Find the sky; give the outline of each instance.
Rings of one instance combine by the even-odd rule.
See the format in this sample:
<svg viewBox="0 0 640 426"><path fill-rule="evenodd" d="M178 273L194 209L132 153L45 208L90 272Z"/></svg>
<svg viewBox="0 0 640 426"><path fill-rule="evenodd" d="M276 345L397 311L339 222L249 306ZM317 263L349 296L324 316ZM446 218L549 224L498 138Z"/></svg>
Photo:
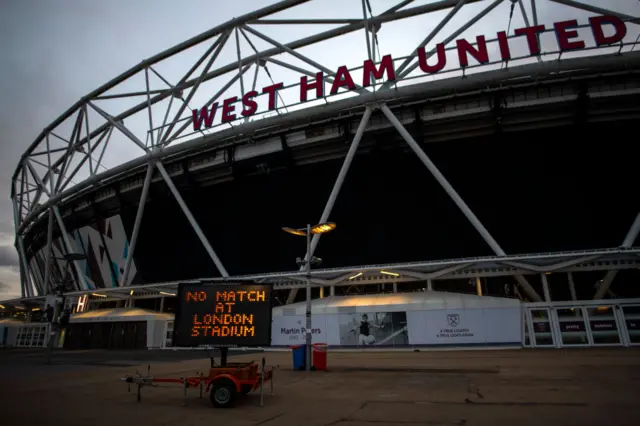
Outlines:
<svg viewBox="0 0 640 426"><path fill-rule="evenodd" d="M107 2L72 0L3 0L0 4L0 53L3 57L0 67L0 232L0 299L19 296L18 256L13 246L14 238L13 213L9 196L10 180L21 155L42 130L46 126L81 97L145 59L232 18L273 3L269 0L216 1L206 0L186 0L178 6L174 0L112 0ZM444 15L446 11L384 26L379 35L381 54L408 55ZM363 31L335 40L326 45L302 49L304 53L332 70L342 65L358 66L366 57ZM362 13L360 0L315 0L276 17L280 18L337 17L359 18ZM463 35L493 34L507 27L509 2L505 1L485 19ZM537 1L540 20L546 22L577 18L586 23L586 14L546 1ZM309 27L260 26L260 30L279 41L286 42L309 35ZM107 151L104 164L109 167L136 157L141 152L130 144L120 143ZM175 83L197 58L193 52L159 70ZM612 0L606 1L584 1L629 14L640 15L640 8L637 0ZM445 36L487 4L467 6L442 32ZM293 83L300 76L294 72L272 68L273 80ZM377 14L396 4L398 0L371 0L372 13ZM221 60L234 60L235 49L226 49L221 55ZM211 91L193 99L194 104L203 104L210 95ZM521 15L517 11L511 28L523 26ZM131 105L111 103L113 111L121 110ZM260 75L258 88L270 83L266 76ZM144 126L144 121L135 121L130 126ZM431 1L415 0L415 7ZM210 91L223 84L213 81ZM264 42L255 42L259 48L268 47Z"/></svg>

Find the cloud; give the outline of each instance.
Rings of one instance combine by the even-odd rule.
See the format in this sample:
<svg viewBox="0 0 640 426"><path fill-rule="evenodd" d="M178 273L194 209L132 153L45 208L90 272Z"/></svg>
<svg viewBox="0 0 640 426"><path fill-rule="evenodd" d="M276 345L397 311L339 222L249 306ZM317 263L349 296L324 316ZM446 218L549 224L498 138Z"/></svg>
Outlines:
<svg viewBox="0 0 640 426"><path fill-rule="evenodd" d="M17 253L14 247L2 245L0 245L0 267L14 267L18 265L19 261Z"/></svg>
<svg viewBox="0 0 640 426"><path fill-rule="evenodd" d="M20 297L20 292L21 292L19 267L16 264L11 266L0 266L0 295L0 299L13 298Z"/></svg>

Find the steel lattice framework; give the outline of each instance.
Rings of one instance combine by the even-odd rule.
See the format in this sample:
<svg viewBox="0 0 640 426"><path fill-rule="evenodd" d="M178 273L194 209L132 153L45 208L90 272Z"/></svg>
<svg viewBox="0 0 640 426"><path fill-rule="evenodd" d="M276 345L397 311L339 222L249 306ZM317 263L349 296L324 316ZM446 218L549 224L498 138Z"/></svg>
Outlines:
<svg viewBox="0 0 640 426"><path fill-rule="evenodd" d="M640 68L640 53L633 52L637 40L635 32L614 46L588 46L577 56L559 49L545 51L537 55L513 53L508 63L499 60L479 65L445 68L436 78L419 72L418 49L424 49L427 60L438 53L435 43L442 43L448 50L455 49L455 42L475 26L499 12L504 16L519 15L527 27L540 25L538 11L546 4L558 4L591 14L617 17L634 29L640 18L570 0L444 0L416 6L413 0L403 0L387 10L374 15L368 0L362 0L362 15L351 18L319 19L278 18L283 14L291 15L310 0L286 0L229 21L144 61L81 99L43 130L23 155L12 179L11 196L14 207L17 249L21 259L22 295L28 298L36 295L36 286L25 255L24 238L38 221L48 220L47 255L44 282L49 284L51 277L50 257L53 228L59 226L66 246L71 247L61 210L68 202L105 184L147 169L122 282L127 280L150 185L156 171L166 183L223 278L231 278L181 196L164 163L178 156L246 141L259 131L309 121L312 117L356 110L361 118L343 165L320 220L327 221L373 110L380 110L438 181L498 257L490 259L458 260L449 265L384 265L388 269L401 270L407 279L425 279L458 273L476 276L487 272L468 269L480 263L489 268L502 268L501 273L514 275L531 300L543 300L520 274L550 268L545 264L527 263L508 256L421 148L387 104L392 101L428 91L430 87L449 87L499 79L508 81L532 75L568 72L572 70L614 65L634 69ZM419 17L427 19L435 14L439 20L418 46L411 46L406 57L393 57L396 82L375 81L368 87L359 84L353 91L327 94L307 103L292 101L287 91L300 92L300 76L316 78L318 72L324 73L325 84L333 84L337 72L305 55L305 49L355 33L362 36L363 58L378 63L383 59L378 44L379 38L385 36L385 27ZM278 105L247 117L198 130L191 128L194 109L211 106L225 98L242 95L255 90L259 78L273 85L274 68L296 77L278 92ZM589 253L534 255L535 259L559 262L564 268L605 257L607 261L637 264L638 251L631 248L640 228L640 213L620 249ZM368 267L354 267L343 270L314 271L315 283L342 282L355 271L366 271ZM285 25L303 28L304 38L281 42L270 36L265 28ZM162 72L163 64L186 54L191 65L185 73ZM243 277L273 281L288 279L281 287L294 289L299 272L287 274ZM471 6L475 12L456 26L452 24ZM125 162L121 161L123 146L127 154L135 150L139 155ZM312 255L321 235L315 235L308 256ZM496 37L486 41L497 49L501 41ZM362 66L348 68L355 75L362 72ZM258 104L265 105L268 96L259 95ZM604 282L609 284L615 274L612 270ZM506 29L509 41L518 36ZM554 31L551 25L539 37ZM598 291L599 298L607 291L604 287ZM223 55L226 48L236 54ZM595 269L611 269L606 264ZM81 277L77 261L74 266Z"/></svg>

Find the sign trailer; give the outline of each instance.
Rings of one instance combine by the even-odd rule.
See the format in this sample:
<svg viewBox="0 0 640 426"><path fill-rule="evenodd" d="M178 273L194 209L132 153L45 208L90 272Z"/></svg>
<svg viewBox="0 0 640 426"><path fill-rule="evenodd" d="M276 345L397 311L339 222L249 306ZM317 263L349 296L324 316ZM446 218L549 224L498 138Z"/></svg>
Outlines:
<svg viewBox="0 0 640 426"><path fill-rule="evenodd" d="M263 386L265 381L269 381L273 393L273 368L266 370L264 356L260 365L256 362L227 363L227 359L229 347L250 347L269 346L271 338L272 302L271 286L248 284L196 284L180 284L177 292L178 304L174 324L173 347L189 347L218 348L221 353L220 365L216 365L212 355L208 375L201 374L195 377L171 378L155 378L150 375L150 365L146 375L125 376L121 380L129 384L137 384L137 401L141 401L141 388L145 386L157 386L157 383L173 383L182 384L185 398L189 387L199 387L201 399L204 391L210 392L210 400L215 407L224 408L232 407L238 395L245 395L253 390L260 389L261 407L263 403Z"/></svg>

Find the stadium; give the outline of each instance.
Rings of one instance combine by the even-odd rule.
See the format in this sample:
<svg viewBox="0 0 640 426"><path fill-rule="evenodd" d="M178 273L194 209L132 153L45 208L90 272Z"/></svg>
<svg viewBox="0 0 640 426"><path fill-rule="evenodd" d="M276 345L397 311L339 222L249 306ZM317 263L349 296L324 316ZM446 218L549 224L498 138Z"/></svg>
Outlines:
<svg viewBox="0 0 640 426"><path fill-rule="evenodd" d="M516 318L507 340L487 337L457 343L504 343L543 346L615 344L627 346L640 343L640 247L635 245L640 227L637 166L631 143L640 113L640 52L636 52L639 17L574 1L404 1L375 11L367 0L350 11L326 12L334 17L300 19L310 1L288 0L240 16L146 60L81 99L44 130L23 155L11 181L23 298L2 302L2 314L21 319L15 341L42 344L46 326L37 319L60 282L78 324L102 321L96 312L106 313L105 322L163 323L131 338L155 347L167 344L177 285L182 282L252 282L272 284L275 296L274 327L288 336L297 334L295 323L303 312L307 274L299 265L309 258L317 261L309 275L314 309L326 316L344 314L344 299L354 311L402 325L385 342L402 346L421 339L408 325L429 304L436 310L501 309ZM307 253L302 238L283 232L283 227L298 229L328 222L337 224L330 233L314 235ZM505 316L486 313L486 326L499 330ZM323 318L318 330L343 327L344 323ZM332 345L350 345L326 332L317 332ZM310 52L325 52L332 64L320 63ZM461 321L458 313L448 313L449 327ZM273 27L292 40L276 40ZM472 338L474 333L454 332L455 337ZM424 345L438 344L425 337Z"/></svg>

